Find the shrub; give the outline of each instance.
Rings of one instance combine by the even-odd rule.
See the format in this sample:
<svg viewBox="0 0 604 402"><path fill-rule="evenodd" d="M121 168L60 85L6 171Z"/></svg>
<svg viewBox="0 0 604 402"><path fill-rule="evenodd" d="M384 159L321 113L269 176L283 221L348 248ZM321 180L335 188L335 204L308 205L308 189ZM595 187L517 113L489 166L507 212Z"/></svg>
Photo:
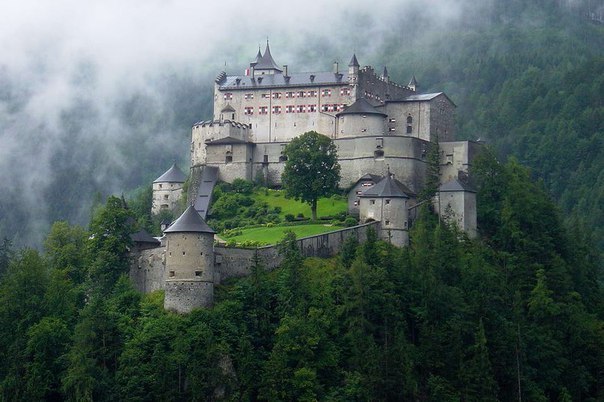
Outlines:
<svg viewBox="0 0 604 402"><path fill-rule="evenodd" d="M285 217L284 216L286 222L293 222L295 218L293 214L286 214Z"/></svg>
<svg viewBox="0 0 604 402"><path fill-rule="evenodd" d="M243 179L238 178L233 181L232 186L232 192L248 195L252 193L253 192L254 184L251 182L247 181Z"/></svg>
<svg viewBox="0 0 604 402"><path fill-rule="evenodd" d="M302 213L298 213L297 216L298 219L302 219L304 218L304 214Z"/></svg>
<svg viewBox="0 0 604 402"><path fill-rule="evenodd" d="M358 225L357 224L357 219L351 216L349 216L344 220L344 224L346 227L350 227Z"/></svg>

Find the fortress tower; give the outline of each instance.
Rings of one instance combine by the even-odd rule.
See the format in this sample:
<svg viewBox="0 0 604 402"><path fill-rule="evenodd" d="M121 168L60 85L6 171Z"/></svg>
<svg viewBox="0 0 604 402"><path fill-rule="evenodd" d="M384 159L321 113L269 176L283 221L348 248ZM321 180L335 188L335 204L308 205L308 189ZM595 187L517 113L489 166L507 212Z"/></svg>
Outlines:
<svg viewBox="0 0 604 402"><path fill-rule="evenodd" d="M163 210L167 210L174 211L177 207L183 192L183 186L186 180L186 176L174 163L168 170L154 181L152 187L153 193L152 214L158 214Z"/></svg>
<svg viewBox="0 0 604 402"><path fill-rule="evenodd" d="M164 232L166 237L165 272L165 298L164 305L165 309L181 313L189 313L193 308L202 307L211 307L213 303L214 281L214 232L204 221L193 207L189 206L185 212Z"/></svg>

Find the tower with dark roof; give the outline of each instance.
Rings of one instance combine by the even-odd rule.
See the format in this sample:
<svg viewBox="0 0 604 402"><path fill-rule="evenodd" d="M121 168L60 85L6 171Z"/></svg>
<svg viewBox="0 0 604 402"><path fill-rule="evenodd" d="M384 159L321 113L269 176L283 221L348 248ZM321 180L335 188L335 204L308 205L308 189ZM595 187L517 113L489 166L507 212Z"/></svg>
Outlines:
<svg viewBox="0 0 604 402"><path fill-rule="evenodd" d="M158 214L162 211L173 211L177 209L183 192L183 186L186 180L187 176L180 170L176 164L173 164L170 168L153 182L152 189L153 193L152 210L152 214Z"/></svg>
<svg viewBox="0 0 604 402"><path fill-rule="evenodd" d="M408 245L409 241L408 229L409 225L409 210L414 194L405 186L399 181L393 178L389 170L385 177L373 186L362 192L359 196L359 212L360 222L363 223L375 220L381 222L378 235L382 239L400 247Z"/></svg>
<svg viewBox="0 0 604 402"><path fill-rule="evenodd" d="M166 237L165 272L165 298L164 305L165 309L181 313L187 313L197 307L209 307L213 306L214 284L214 232L205 222L193 206L189 206L181 216L164 232Z"/></svg>

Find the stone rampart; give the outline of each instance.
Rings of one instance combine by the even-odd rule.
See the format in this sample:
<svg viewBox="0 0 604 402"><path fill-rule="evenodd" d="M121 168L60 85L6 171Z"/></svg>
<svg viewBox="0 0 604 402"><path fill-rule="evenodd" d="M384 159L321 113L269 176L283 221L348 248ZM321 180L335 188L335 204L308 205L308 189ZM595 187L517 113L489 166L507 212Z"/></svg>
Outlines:
<svg viewBox="0 0 604 402"><path fill-rule="evenodd" d="M276 246L269 246L251 249L236 248L220 246L215 246L215 252L216 258L215 271L217 275L215 279L216 283L229 278L246 276L250 274L251 262L253 257L257 253L260 260L266 269L273 269L279 266L282 260L279 254ZM350 237L356 237L359 242L365 242L367 235L367 230L372 227L375 231L379 230L379 222L368 223L323 234L302 238L297 240L299 246L302 253L305 257L328 257L335 256L341 249L346 239Z"/></svg>

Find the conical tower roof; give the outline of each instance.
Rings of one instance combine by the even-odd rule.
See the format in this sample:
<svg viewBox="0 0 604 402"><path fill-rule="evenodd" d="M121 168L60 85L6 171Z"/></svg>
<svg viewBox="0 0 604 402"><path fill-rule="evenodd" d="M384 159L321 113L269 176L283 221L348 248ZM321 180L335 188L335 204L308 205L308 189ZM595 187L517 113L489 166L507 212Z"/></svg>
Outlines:
<svg viewBox="0 0 604 402"><path fill-rule="evenodd" d="M185 183L187 176L179 169L175 163L168 170L154 181L154 183L164 183L168 182L175 183Z"/></svg>
<svg viewBox="0 0 604 402"><path fill-rule="evenodd" d="M255 67L258 63L262 57L260 46L258 47L258 51L254 61L250 63L251 68L252 67Z"/></svg>
<svg viewBox="0 0 604 402"><path fill-rule="evenodd" d="M209 227L200 215L193 206L189 206L181 216L168 228L163 232L168 233L187 232L208 233L212 234L217 233Z"/></svg>
<svg viewBox="0 0 604 402"><path fill-rule="evenodd" d="M373 186L363 192L359 197L391 198L410 198L408 194L413 194L402 183L395 179L388 173L384 178Z"/></svg>
<svg viewBox="0 0 604 402"><path fill-rule="evenodd" d="M413 75L408 85L410 87L417 87L419 85L415 76L416 75Z"/></svg>
<svg viewBox="0 0 604 402"><path fill-rule="evenodd" d="M356 54L353 54L352 58L349 64L349 67L359 67L359 65L358 61L356 57Z"/></svg>
<svg viewBox="0 0 604 402"><path fill-rule="evenodd" d="M255 70L276 70L280 72L282 71L278 66L271 55L270 48L268 40L267 41L266 49L264 53L258 61L255 66Z"/></svg>
<svg viewBox="0 0 604 402"><path fill-rule="evenodd" d="M374 107L364 98L360 98L355 102L349 106L343 111L335 115L338 116L352 114L375 114L384 116L388 116L386 114L379 111Z"/></svg>

